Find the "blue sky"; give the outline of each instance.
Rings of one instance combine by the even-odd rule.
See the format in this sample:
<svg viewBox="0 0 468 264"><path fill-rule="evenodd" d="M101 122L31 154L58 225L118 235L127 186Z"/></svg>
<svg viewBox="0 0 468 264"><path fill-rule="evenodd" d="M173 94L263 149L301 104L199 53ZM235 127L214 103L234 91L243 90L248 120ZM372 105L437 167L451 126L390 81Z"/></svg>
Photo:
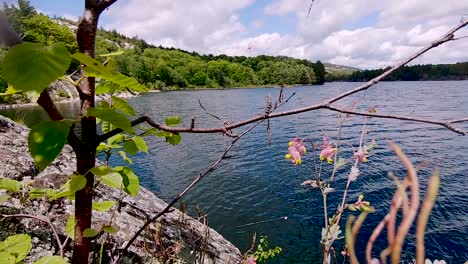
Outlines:
<svg viewBox="0 0 468 264"><path fill-rule="evenodd" d="M396 5L394 1L384 0L327 0L315 1L308 15L309 0L153 0L120 0L101 16L100 26L110 29L115 29L129 36L137 36L157 45L170 46L205 53L254 56L259 54L282 55L341 64L363 68L383 67L396 62L435 39L459 21L461 14L468 14L468 5L467 1L447 0L442 4L433 0L405 0ZM64 16L70 18L77 18L83 13L84 0L31 0L32 4L41 11L49 15ZM468 46L468 39L445 45L418 60L416 63L448 63L468 60L467 50Z"/></svg>

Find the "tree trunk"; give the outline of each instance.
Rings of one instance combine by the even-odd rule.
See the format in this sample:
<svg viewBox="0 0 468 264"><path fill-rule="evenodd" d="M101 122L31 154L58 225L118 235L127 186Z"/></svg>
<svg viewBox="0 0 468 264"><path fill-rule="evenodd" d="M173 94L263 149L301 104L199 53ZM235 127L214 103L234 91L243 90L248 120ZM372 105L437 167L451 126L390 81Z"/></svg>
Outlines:
<svg viewBox="0 0 468 264"><path fill-rule="evenodd" d="M75 218L76 222L75 229L75 236L72 261L73 264L83 264L89 262L90 243L90 239L83 236L84 229L91 228L94 175L87 172L95 166L95 160L96 150L95 145L97 134L95 117L86 117L89 107L95 107L95 79L90 76L81 82L79 89L81 105L81 144L79 148L75 150L77 158L77 172L82 175L85 175L87 182L85 188L77 192L75 198ZM85 6L85 10L77 31L77 41L80 51L89 56L94 57L95 53L95 41L99 14L96 10L96 1L87 0ZM85 75L82 69L82 75Z"/></svg>

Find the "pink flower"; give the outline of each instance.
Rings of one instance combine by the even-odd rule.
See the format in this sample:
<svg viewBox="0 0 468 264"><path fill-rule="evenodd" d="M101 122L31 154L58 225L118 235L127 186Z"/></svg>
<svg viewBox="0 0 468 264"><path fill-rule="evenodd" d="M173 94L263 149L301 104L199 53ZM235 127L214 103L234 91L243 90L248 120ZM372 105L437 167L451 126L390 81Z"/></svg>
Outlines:
<svg viewBox="0 0 468 264"><path fill-rule="evenodd" d="M284 155L286 159L291 159L291 161L294 165L301 164L302 162L302 155L306 155L307 151L304 145L303 140L298 139L300 138L295 137L292 141L289 142L288 154Z"/></svg>
<svg viewBox="0 0 468 264"><path fill-rule="evenodd" d="M359 161L360 162L367 162L367 155L368 153L361 148L360 147L358 151L354 153L354 155Z"/></svg>
<svg viewBox="0 0 468 264"><path fill-rule="evenodd" d="M253 257L248 257L244 262L244 264L256 264L256 259Z"/></svg>
<svg viewBox="0 0 468 264"><path fill-rule="evenodd" d="M321 152L320 153L320 160L324 160L326 159L328 163L332 163L333 161L333 159L337 150L337 148L333 148L333 147L330 141L327 137L324 137L322 146L323 148Z"/></svg>

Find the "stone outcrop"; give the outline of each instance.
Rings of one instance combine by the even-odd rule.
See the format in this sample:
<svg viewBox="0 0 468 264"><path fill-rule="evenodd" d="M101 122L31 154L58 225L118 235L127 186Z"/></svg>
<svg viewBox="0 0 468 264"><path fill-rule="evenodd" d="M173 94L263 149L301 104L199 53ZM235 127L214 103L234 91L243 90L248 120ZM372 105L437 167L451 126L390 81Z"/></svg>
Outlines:
<svg viewBox="0 0 468 264"><path fill-rule="evenodd" d="M238 263L242 256L238 249L214 230L204 225L197 220L186 215L175 209L148 228L140 238L130 247L130 251L121 263L157 263L155 256L161 259L174 254L184 263ZM28 152L27 141L28 129L20 125L0 116L0 176L22 181L36 187L57 189L66 182L68 178L75 170L76 163L74 154L69 146L65 147L61 155L43 172L39 172ZM156 214L165 207L166 203L144 188L140 188L138 196L125 196L119 206L113 219L113 224L119 227L119 231L113 236L101 235L93 241L95 253L99 252L102 242L106 241L104 248L103 263L111 263L109 256L117 254L115 250L125 244L130 238L143 224L146 219ZM66 239L65 230L65 224L68 218L73 212L73 205L68 199L63 199L52 202L46 202L39 200L28 200L26 195L15 194L6 202L0 204L0 214L24 214L48 216L58 231L62 241ZM51 229L47 224L33 219L20 218L2 218L0 224L0 240L4 240L7 236L18 233L28 233L33 239L33 249L25 262L29 263L43 256L57 254L58 248ZM96 190L94 201L119 200L121 193L117 190L108 188L100 184ZM93 216L93 228L98 229L109 222L112 217L112 210L108 212L96 212ZM66 249L66 256L70 256L71 240Z"/></svg>

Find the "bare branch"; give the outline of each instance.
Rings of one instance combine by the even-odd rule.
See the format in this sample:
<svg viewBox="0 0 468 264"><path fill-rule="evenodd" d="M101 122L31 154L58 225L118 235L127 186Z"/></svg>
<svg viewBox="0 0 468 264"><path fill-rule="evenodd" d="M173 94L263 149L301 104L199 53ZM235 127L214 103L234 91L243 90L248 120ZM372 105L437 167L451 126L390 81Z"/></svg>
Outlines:
<svg viewBox="0 0 468 264"><path fill-rule="evenodd" d="M96 10L98 13L98 14L102 13L105 9L109 7L116 2L118 1L116 0L100 0L96 5Z"/></svg>
<svg viewBox="0 0 468 264"><path fill-rule="evenodd" d="M380 114L360 112L352 111L336 107L331 106L327 106L323 108L325 108L334 111L347 114L363 116L380 118L387 119L393 119L411 121L423 123L439 125L444 127L452 131L462 135L466 135L468 133L465 131L463 131L453 126L452 124L457 123L468 122L467 118L455 120L451 120L443 121L439 120L427 119L420 118L408 116L402 116L394 115Z"/></svg>
<svg viewBox="0 0 468 264"><path fill-rule="evenodd" d="M123 249L123 252L126 252L139 235L152 223L165 214L168 213L172 206L176 203L187 193L199 182L207 175L211 172L226 158L229 151L231 150L235 143L252 130L261 123L264 121L262 120L256 123L250 127L237 137L231 143L225 150L220 157L209 166L204 172L200 173L198 177L196 178L181 192L160 212L156 215L145 222L145 223L134 235L127 243ZM114 263L118 263L121 255L119 257Z"/></svg>
<svg viewBox="0 0 468 264"><path fill-rule="evenodd" d="M200 99L198 99L198 102L201 108L209 115L220 121L222 121L222 119L215 115L209 112L202 104Z"/></svg>
<svg viewBox="0 0 468 264"><path fill-rule="evenodd" d="M143 116L133 121L131 126L134 126L145 122L154 128L173 133L225 133L230 130L250 124L258 121L272 118L281 117L322 109L327 109L346 113L345 110L333 107L332 104L342 99L354 94L368 89L384 79L398 69L412 61L428 51L446 42L454 40L454 33L464 27L468 25L468 19L450 30L439 39L433 42L401 62L392 67L380 75L366 83L330 99L322 103L282 112L267 114L263 113L254 117L232 124L221 127L206 128L182 127L170 127L156 122L147 116ZM349 114L362 115L383 118L387 118L412 121L440 125L445 127L459 134L466 135L466 132L460 130L450 125L456 123L468 122L468 118L449 121L429 120L417 118L383 115L361 113L348 111ZM124 131L120 129L116 129L98 137L97 144ZM286 101L290 99L289 97Z"/></svg>
<svg viewBox="0 0 468 264"><path fill-rule="evenodd" d="M52 230L54 234L56 240L59 247L60 253L60 255L63 259L64 255L64 248L66 244L67 240L65 240L63 244L60 239L60 238L56 229L49 218L47 217L25 214L14 214L12 215L2 215L2 217L7 218L14 218L12 217L19 218L29 218L37 220L48 224Z"/></svg>
<svg viewBox="0 0 468 264"><path fill-rule="evenodd" d="M395 71L405 65L417 58L428 51L448 41L452 41L454 37L454 33L467 25L468 25L468 20L464 21L461 21L459 25L456 26L449 31L440 38L439 39L424 47L406 59L399 63L395 65L380 75L364 84L354 89L347 92L341 94L327 101L328 104L331 104L335 102L358 92L366 90L381 81Z"/></svg>

